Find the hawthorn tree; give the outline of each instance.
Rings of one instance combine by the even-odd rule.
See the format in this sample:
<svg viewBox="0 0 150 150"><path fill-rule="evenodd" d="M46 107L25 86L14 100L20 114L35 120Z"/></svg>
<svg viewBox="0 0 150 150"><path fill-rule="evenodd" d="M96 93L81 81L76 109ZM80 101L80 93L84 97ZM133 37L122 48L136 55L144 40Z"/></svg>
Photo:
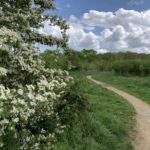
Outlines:
<svg viewBox="0 0 150 150"><path fill-rule="evenodd" d="M70 82L73 80L66 71L45 69L44 64L38 51L34 46L35 43L47 44L51 46L54 45L65 48L67 40L66 33L67 26L65 22L62 18L55 16L45 16L43 12L47 9L54 9L54 0L6 0L4 1L0 1L0 148L5 150L7 149L22 150L29 149L41 150L39 149L48 150L54 147L54 143L57 139L57 135L63 133L65 125L61 123L61 119L59 115L55 110L56 105L60 103L66 104L66 101L63 95L68 91ZM48 36L38 33L37 29L43 26L45 21L49 21L50 25L57 25L61 28L63 37L62 39L53 38L52 36Z"/></svg>
<svg viewBox="0 0 150 150"><path fill-rule="evenodd" d="M54 15L44 15L45 10L48 10L55 9L54 0L6 0L4 1L0 1L0 28L4 26L9 29L19 33L22 38L23 41L27 43L35 43L35 42L52 46L55 45L59 47L66 47L67 40L66 31L68 27L66 23L63 19L64 18ZM44 26L44 21L49 21L50 26L51 25L55 25L59 26L62 32L62 39L55 38L52 36L47 36L43 34L41 34L35 29L39 29L39 28Z"/></svg>
<svg viewBox="0 0 150 150"><path fill-rule="evenodd" d="M32 45L36 43L45 44L50 46L54 46L61 47L63 48L67 46L67 40L66 31L68 27L65 21L61 17L54 15L44 15L45 10L48 10L55 9L54 0L7 0L3 1L0 1L0 28L4 27L12 31L17 33L21 39L21 42L24 43L26 49L26 55L23 49L18 45L18 41L15 43L13 43L13 49L11 50L14 54L15 56L19 55L23 55L23 57L26 61L30 61L32 60L28 58L34 57L34 60L37 59L37 50L33 50ZM60 39L56 38L52 36L48 36L43 34L41 34L36 30L44 26L44 24L47 20L51 26L55 26L56 25L60 27L62 34L62 38ZM14 76L15 81L18 77L19 82L30 83L34 82L30 80L32 75L33 75L33 72L30 72L29 74L24 71L18 71L18 74L13 72L9 74L9 78L12 78L11 84L8 80L7 84L11 85L14 80L13 80L12 76ZM8 62L11 63L6 59L1 59L0 61L4 61L8 63ZM21 73L25 73L22 77L17 75ZM34 64L34 67L38 69L39 65ZM10 66L14 68L15 65ZM34 56L31 56L31 52L32 54ZM19 78L20 77L21 77L21 81ZM34 62L30 63L30 65Z"/></svg>

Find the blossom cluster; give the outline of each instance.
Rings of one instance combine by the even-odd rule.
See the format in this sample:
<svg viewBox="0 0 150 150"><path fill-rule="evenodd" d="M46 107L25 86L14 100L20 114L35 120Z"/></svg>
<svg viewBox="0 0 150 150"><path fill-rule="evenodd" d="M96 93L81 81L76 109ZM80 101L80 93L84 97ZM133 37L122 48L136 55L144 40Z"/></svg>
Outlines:
<svg viewBox="0 0 150 150"><path fill-rule="evenodd" d="M64 127L59 124L59 117L54 111L54 105L60 98L63 92L65 92L65 89L68 83L62 78L58 78L58 75L57 78L59 80L53 79L51 81L47 81L45 77L44 77L38 82L36 86L32 85L26 85L26 87L17 90L15 89L7 89L2 85L0 85L0 102L1 100L0 107L0 137L7 136L8 132L14 134L14 138L19 138L19 134L25 135L29 135L27 137L23 138L22 144L22 149L29 149L28 145L29 146L34 143L41 143L42 140L46 146L46 142L48 144L47 147L52 146L52 141L56 139L55 134L63 132L63 128ZM56 122L51 123L56 127L54 128L52 133L46 130L44 126L42 128L38 128L39 122L44 121L44 119L51 119L49 118L54 118ZM37 134L35 137L31 129L33 127L36 129ZM21 128L21 131L18 132L17 127ZM32 145L32 148L35 148L35 145ZM5 144L4 142L3 144L1 140L1 145ZM36 144L36 149L38 149L37 145ZM71 78L69 79L65 78L69 81ZM29 127L30 126L29 130L27 127ZM23 132L24 133L19 133L19 132ZM64 90L62 93L62 89ZM63 99L60 100L63 101Z"/></svg>
<svg viewBox="0 0 150 150"><path fill-rule="evenodd" d="M43 61L41 60L40 53L37 51L30 45L21 42L21 37L15 32L9 30L3 27L0 32L0 147L5 147L7 144L4 139L10 135L14 140L15 138L19 145L18 149L22 150L31 149L39 150L42 149L48 150L53 148L53 145L57 138L57 135L63 133L66 125L62 125L58 114L55 110L55 105L58 103L65 102L62 95L67 91L69 83L74 80L69 76L68 72L59 70L51 69L45 69Z"/></svg>

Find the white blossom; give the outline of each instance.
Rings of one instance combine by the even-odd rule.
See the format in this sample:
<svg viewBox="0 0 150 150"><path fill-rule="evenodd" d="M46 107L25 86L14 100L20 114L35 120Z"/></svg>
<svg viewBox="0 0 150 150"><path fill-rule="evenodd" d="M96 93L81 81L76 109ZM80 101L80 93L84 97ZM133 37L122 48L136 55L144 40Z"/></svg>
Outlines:
<svg viewBox="0 0 150 150"><path fill-rule="evenodd" d="M72 79L67 72L61 70L51 69L45 69L43 61L40 57L40 53L33 48L32 46L22 42L21 36L16 32L10 30L6 28L0 28L0 51L6 53L9 61L6 61L2 67L0 63L0 139L4 140L3 139L8 133L12 133L12 136L17 139L19 136L23 136L19 140L20 150L35 149L40 149L40 145L44 140L47 149L51 149L53 146L53 144L56 140L56 134L62 134L64 131L64 125L61 125L60 119L58 114L54 111L56 103L67 103L65 99L63 99L62 94L66 92L68 84L72 81ZM47 119L56 118L56 121L51 123L56 127L51 133L45 128L39 128L39 122L44 120L44 118ZM37 134L33 134L30 129L27 125L33 127L37 130ZM14 46L17 42L18 47L14 50L13 44ZM7 143L0 143L0 147L2 147ZM0 55L0 59L2 59L4 55ZM18 132L18 125L21 128ZM3 66L7 66L6 68ZM10 75L10 77L7 76Z"/></svg>
<svg viewBox="0 0 150 150"><path fill-rule="evenodd" d="M7 69L6 69L2 67L0 67L0 76L6 76L7 74Z"/></svg>
<svg viewBox="0 0 150 150"><path fill-rule="evenodd" d="M19 95L23 95L23 91L24 90L20 89L17 91Z"/></svg>
<svg viewBox="0 0 150 150"><path fill-rule="evenodd" d="M12 120L13 122L17 123L19 120L19 118L16 118Z"/></svg>

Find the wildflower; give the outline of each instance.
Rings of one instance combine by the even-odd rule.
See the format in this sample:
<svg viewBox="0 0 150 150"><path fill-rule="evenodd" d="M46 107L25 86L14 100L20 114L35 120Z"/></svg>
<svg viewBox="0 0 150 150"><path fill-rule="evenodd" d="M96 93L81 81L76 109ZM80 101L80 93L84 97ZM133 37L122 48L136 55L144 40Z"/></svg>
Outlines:
<svg viewBox="0 0 150 150"><path fill-rule="evenodd" d="M2 67L0 67L0 76L6 76L7 74L7 69L6 69Z"/></svg>
<svg viewBox="0 0 150 150"><path fill-rule="evenodd" d="M9 122L9 120L8 119L4 119L0 121L0 124L8 124Z"/></svg>
<svg viewBox="0 0 150 150"><path fill-rule="evenodd" d="M19 95L23 95L23 91L24 90L20 89L17 91Z"/></svg>
<svg viewBox="0 0 150 150"><path fill-rule="evenodd" d="M19 120L19 118L15 118L16 119L12 119L14 120L12 121L17 123Z"/></svg>

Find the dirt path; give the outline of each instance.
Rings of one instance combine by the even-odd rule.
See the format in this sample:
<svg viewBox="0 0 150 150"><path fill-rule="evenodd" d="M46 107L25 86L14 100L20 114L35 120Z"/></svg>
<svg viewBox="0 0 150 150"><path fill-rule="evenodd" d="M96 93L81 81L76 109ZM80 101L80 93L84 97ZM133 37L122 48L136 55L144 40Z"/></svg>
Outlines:
<svg viewBox="0 0 150 150"><path fill-rule="evenodd" d="M149 105L141 100L141 99L136 98L136 97L129 94L121 90L117 89L112 86L100 81L94 80L91 76L87 76L88 79L97 84L121 96L127 100L128 102L132 104L135 109L137 113L137 118L136 116L137 121L136 132L136 138L134 144L135 150L150 150L150 105Z"/></svg>

